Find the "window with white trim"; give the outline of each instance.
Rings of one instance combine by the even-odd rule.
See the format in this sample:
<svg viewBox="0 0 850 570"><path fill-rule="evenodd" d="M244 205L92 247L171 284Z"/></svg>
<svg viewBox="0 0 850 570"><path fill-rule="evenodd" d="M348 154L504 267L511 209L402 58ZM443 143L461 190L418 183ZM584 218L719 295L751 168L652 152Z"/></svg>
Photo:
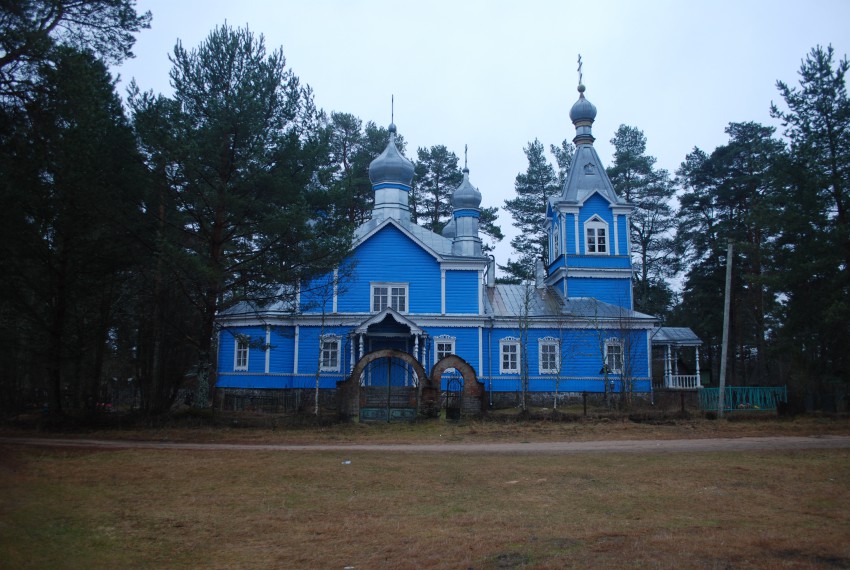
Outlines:
<svg viewBox="0 0 850 570"><path fill-rule="evenodd" d="M434 338L434 362L435 364L445 357L450 355L455 354L455 337L445 335L441 335Z"/></svg>
<svg viewBox="0 0 850 570"><path fill-rule="evenodd" d="M373 283L371 287L372 311L379 312L387 308L388 306L401 313L407 312L408 287L408 283Z"/></svg>
<svg viewBox="0 0 850 570"><path fill-rule="evenodd" d="M621 374L623 370L623 343L621 339L615 338L605 340L605 365L607 368L608 373Z"/></svg>
<svg viewBox="0 0 850 570"><path fill-rule="evenodd" d="M455 354L455 346L456 338L448 335L440 335L434 338L434 365L443 358L450 355ZM443 372L452 373L457 371L453 368L448 368Z"/></svg>
<svg viewBox="0 0 850 570"><path fill-rule="evenodd" d="M337 372L340 370L340 338L336 336L324 336L321 341L321 356L320 371Z"/></svg>
<svg viewBox="0 0 850 570"><path fill-rule="evenodd" d="M584 224L585 228L585 253L590 254L604 254L608 253L608 224L603 221L599 216L595 215Z"/></svg>
<svg viewBox="0 0 850 570"><path fill-rule="evenodd" d="M519 340L513 337L507 337L500 340L500 374L518 374L520 370L520 345Z"/></svg>
<svg viewBox="0 0 850 570"><path fill-rule="evenodd" d="M247 337L239 336L235 339L234 368L235 371L248 371L249 353L249 340Z"/></svg>
<svg viewBox="0 0 850 570"><path fill-rule="evenodd" d="M539 374L558 374L560 366L560 348L558 340L553 337L545 337L540 339L538 343L539 363Z"/></svg>

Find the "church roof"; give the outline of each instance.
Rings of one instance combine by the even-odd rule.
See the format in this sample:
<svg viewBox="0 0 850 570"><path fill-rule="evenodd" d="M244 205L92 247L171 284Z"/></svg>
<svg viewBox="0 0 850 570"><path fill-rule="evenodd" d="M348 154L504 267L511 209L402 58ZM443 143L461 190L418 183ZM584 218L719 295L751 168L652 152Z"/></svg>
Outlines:
<svg viewBox="0 0 850 570"><path fill-rule="evenodd" d="M655 317L588 297L562 298L556 290L550 287L539 288L532 285L528 287L529 296L527 313L529 317L571 317L602 320L621 319L654 321ZM485 314L501 317L519 317L526 313L526 286L522 284L498 284L486 288L485 303Z"/></svg>

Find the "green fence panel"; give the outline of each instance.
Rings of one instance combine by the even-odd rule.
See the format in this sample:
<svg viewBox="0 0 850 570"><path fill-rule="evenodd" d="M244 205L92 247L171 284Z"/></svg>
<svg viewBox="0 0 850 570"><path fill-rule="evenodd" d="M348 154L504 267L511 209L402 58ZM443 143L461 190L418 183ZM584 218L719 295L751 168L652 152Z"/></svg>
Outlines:
<svg viewBox="0 0 850 570"><path fill-rule="evenodd" d="M787 386L780 387L725 387L724 412L741 410L760 411L775 411L779 402L787 402ZM718 411L719 388L702 388L699 392L700 409L704 411Z"/></svg>

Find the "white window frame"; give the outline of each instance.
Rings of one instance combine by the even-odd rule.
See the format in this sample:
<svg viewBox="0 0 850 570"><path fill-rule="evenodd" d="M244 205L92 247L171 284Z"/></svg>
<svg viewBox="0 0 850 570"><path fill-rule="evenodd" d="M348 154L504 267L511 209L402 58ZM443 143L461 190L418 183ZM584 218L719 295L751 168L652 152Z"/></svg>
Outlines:
<svg viewBox="0 0 850 570"><path fill-rule="evenodd" d="M381 282L371 283L370 290L370 305L373 313L377 313L383 310L388 306L400 313L407 313L409 308L409 283ZM380 288L386 290L379 295L384 298L380 301L376 297ZM403 302L399 304L399 299Z"/></svg>
<svg viewBox="0 0 850 570"><path fill-rule="evenodd" d="M320 352L320 372L340 372L342 356L341 348L341 337L334 335L326 335L321 337ZM329 353L335 353L336 357L336 363L327 362L325 355L326 351Z"/></svg>
<svg viewBox="0 0 850 570"><path fill-rule="evenodd" d="M621 338L610 338L605 340L605 358L604 365L607 369L609 374L622 374L624 362L624 344ZM612 354L612 350L615 346L618 350L618 354ZM613 355L615 362L610 362ZM615 361L619 359L619 363Z"/></svg>
<svg viewBox="0 0 850 570"><path fill-rule="evenodd" d="M452 354L456 354L456 337L445 335L440 335L433 338L434 346L434 365L445 356ZM449 347L448 352L440 350L440 345L445 345ZM444 352L443 356L440 355Z"/></svg>
<svg viewBox="0 0 850 570"><path fill-rule="evenodd" d="M249 366L250 346L249 338L238 334L234 340L234 371L247 371Z"/></svg>
<svg viewBox="0 0 850 570"><path fill-rule="evenodd" d="M584 223L585 247L585 253L588 255L608 255L610 251L610 236L609 225L597 215L594 215ZM591 252L591 242L594 246ZM602 243L601 248L600 246L600 236Z"/></svg>
<svg viewBox="0 0 850 570"><path fill-rule="evenodd" d="M545 337L538 340L538 352L539 374L557 374L560 370L560 342L555 337ZM544 366L544 348L548 348L550 347L554 347L554 367Z"/></svg>
<svg viewBox="0 0 850 570"><path fill-rule="evenodd" d="M519 374L521 367L521 355L519 338L514 337L506 337L499 340L500 349L499 354L499 364L500 374ZM505 355L513 354L515 358L512 366L508 367L505 366L506 362Z"/></svg>

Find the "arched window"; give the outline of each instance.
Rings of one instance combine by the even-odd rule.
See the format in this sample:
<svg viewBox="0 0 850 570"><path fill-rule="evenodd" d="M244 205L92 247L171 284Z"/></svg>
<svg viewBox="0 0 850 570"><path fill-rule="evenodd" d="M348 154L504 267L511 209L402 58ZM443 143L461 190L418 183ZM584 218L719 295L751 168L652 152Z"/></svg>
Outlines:
<svg viewBox="0 0 850 570"><path fill-rule="evenodd" d="M599 217L595 215L584 223L585 231L585 254L608 254L608 224Z"/></svg>

